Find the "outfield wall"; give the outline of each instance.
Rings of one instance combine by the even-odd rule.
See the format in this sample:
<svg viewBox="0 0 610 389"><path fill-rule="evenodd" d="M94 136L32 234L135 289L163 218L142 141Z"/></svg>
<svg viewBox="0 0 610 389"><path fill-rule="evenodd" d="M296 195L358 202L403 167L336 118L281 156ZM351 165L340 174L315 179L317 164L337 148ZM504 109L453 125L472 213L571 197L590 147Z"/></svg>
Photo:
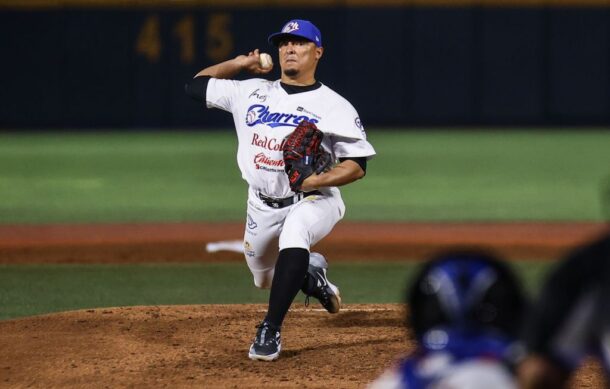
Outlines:
<svg viewBox="0 0 610 389"><path fill-rule="evenodd" d="M466 125L610 125L610 10L604 1L571 2L501 1L492 2L384 1L373 7L362 1L330 1L294 2L283 8L270 1L237 1L228 6L219 1L167 2L110 1L42 1L22 2L0 1L0 72L4 76L0 90L0 128L217 127L231 125L231 118L222 112L204 111L184 95L183 83L201 68L256 48L274 52L266 43L267 34L279 29L288 18L297 17L313 20L322 30L326 52L319 71L319 79L352 100L367 126Z"/></svg>

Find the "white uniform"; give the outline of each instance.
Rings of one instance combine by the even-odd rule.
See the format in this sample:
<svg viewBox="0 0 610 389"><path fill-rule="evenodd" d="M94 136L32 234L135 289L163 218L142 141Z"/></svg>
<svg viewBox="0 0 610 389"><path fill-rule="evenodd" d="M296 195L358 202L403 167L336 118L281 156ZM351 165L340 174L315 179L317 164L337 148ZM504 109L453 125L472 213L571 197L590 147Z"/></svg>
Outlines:
<svg viewBox="0 0 610 389"><path fill-rule="evenodd" d="M249 184L247 215L244 242L245 256L257 287L270 287L279 250L286 248L303 248L308 250L330 232L336 223L344 217L345 209L338 187L321 188L322 195L310 196L285 208L273 208L261 200L260 195L280 199L296 196L301 199L302 194L295 194L290 188L284 166L282 150L283 140L303 119L312 122L325 134L322 145L334 158L363 157L369 159L376 153L366 138L366 134L356 111L348 101L324 85L316 89L292 94L287 93L277 81L254 79L241 81L210 78L206 93L207 108L218 108L233 114L238 140L237 160L243 179Z"/></svg>
<svg viewBox="0 0 610 389"><path fill-rule="evenodd" d="M466 388L471 389L516 389L517 385L516 381L507 368L501 364L494 361L488 361L483 359L467 361L457 365L450 365L450 362L445 361L431 360L434 358L429 358L430 360L421 362L420 370L429 369L428 375L433 377L427 382L420 382L412 387L404 378L399 371L395 369L386 371L378 378L366 387L368 389L462 389ZM441 356L434 356L438 358ZM423 366L427 364L430 366Z"/></svg>

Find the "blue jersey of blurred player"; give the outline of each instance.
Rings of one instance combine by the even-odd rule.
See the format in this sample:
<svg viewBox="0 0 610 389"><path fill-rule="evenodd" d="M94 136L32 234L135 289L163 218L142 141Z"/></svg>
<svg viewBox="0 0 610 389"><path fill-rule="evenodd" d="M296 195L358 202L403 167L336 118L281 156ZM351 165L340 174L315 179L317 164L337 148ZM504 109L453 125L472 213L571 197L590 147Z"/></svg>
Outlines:
<svg viewBox="0 0 610 389"><path fill-rule="evenodd" d="M401 388L487 388L517 388L512 368L522 349L516 339L526 306L525 296L517 279L510 269L503 262L488 254L476 251L456 251L443 254L429 261L416 277L407 295L408 310L407 323L416 338L418 348L411 355L386 372L368 387L377 389Z"/></svg>

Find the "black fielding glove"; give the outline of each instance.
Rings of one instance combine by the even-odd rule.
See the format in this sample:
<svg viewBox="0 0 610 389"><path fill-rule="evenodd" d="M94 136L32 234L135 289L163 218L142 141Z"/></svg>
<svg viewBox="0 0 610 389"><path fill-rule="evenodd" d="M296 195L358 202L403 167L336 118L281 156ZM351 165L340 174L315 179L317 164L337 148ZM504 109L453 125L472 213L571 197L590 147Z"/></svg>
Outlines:
<svg viewBox="0 0 610 389"><path fill-rule="evenodd" d="M313 123L303 120L285 139L283 150L283 157L285 165L285 172L287 173L291 190L297 192L301 187L304 180L313 174L319 174L329 169L332 164L332 159L329 153L323 150L321 144L324 134Z"/></svg>

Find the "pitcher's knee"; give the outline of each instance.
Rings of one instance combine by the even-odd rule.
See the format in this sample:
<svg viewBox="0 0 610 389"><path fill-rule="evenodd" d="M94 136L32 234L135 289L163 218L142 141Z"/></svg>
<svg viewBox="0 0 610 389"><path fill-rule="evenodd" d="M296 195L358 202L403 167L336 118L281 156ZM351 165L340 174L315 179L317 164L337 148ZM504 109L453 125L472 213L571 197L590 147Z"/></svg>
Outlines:
<svg viewBox="0 0 610 389"><path fill-rule="evenodd" d="M254 279L254 283L257 288L266 289L272 288L271 287L273 276L273 274L269 275L270 274L258 274L253 277Z"/></svg>

